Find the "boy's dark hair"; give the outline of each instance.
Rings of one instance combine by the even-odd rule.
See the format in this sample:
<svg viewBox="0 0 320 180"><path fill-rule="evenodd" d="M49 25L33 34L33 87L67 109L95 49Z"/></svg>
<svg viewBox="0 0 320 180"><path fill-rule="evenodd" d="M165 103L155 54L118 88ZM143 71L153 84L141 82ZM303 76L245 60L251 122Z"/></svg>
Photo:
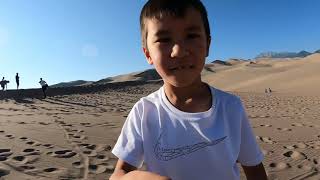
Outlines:
<svg viewBox="0 0 320 180"><path fill-rule="evenodd" d="M204 6L200 0L149 0L144 6L141 12L140 17L140 26L142 42L143 47L147 48L147 41L146 43L147 33L148 33L145 26L145 20L154 18L159 19L164 16L168 15L176 17L184 17L185 13L188 8L193 8L199 12L200 12L202 20L204 24L205 31L208 39L211 38L210 33L210 28L206 10Z"/></svg>

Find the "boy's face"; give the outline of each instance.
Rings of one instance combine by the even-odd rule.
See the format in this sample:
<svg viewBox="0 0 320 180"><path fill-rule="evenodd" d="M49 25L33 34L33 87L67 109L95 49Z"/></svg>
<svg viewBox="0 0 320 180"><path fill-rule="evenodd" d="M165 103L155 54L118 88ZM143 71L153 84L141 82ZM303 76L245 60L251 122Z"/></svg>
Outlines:
<svg viewBox="0 0 320 180"><path fill-rule="evenodd" d="M194 83L197 81L201 81L200 74L203 68L208 51L210 42L210 40L206 35L202 19L200 13L196 10L192 8L187 9L184 17L163 16L161 19L145 19L145 26L148 33L146 40L148 46L143 48L145 55L149 64L152 64L163 79L164 83L168 83L176 87L185 87Z"/></svg>

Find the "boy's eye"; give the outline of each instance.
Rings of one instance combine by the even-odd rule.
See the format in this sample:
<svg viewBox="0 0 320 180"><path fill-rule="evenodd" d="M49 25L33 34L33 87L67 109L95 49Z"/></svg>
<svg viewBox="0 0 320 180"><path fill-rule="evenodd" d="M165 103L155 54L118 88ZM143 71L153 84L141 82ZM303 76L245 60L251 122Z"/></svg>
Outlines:
<svg viewBox="0 0 320 180"><path fill-rule="evenodd" d="M194 39L200 37L200 35L196 33L191 33L187 35L187 38L190 39Z"/></svg>
<svg viewBox="0 0 320 180"><path fill-rule="evenodd" d="M155 41L157 42L164 43L170 42L172 40L169 38L159 38Z"/></svg>

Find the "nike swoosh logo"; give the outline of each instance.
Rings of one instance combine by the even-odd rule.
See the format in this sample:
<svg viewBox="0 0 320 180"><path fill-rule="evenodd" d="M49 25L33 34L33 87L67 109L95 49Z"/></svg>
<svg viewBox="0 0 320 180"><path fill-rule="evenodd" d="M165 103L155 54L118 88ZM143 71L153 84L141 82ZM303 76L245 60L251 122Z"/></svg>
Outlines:
<svg viewBox="0 0 320 180"><path fill-rule="evenodd" d="M202 142L191 145L188 145L177 148L169 149L171 148L165 148L161 147L160 141L162 134L159 137L154 149L154 152L157 159L164 161L168 161L184 155L186 155L197 151L201 149L209 146L213 146L223 141L227 136L220 138L210 142Z"/></svg>

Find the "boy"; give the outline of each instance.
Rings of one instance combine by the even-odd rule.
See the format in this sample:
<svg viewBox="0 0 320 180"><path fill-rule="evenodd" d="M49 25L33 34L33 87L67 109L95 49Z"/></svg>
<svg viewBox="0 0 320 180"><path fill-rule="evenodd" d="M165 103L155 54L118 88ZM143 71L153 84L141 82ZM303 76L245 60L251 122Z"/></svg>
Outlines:
<svg viewBox="0 0 320 180"><path fill-rule="evenodd" d="M244 108L239 98L235 96L209 86L201 81L201 72L208 54L210 42L210 30L206 11L200 0L149 0L143 8L140 17L141 30L144 53L149 64L153 65L158 73L162 77L164 84L159 90L139 100L130 112L117 142L112 152L119 158L115 170L110 179L115 180L136 179L157 180L206 180L219 179L223 180L240 179L239 170L236 163L240 162L248 179L267 179L265 171L262 164L263 156L256 142L248 122ZM143 163L146 165L147 171L137 170Z"/></svg>

